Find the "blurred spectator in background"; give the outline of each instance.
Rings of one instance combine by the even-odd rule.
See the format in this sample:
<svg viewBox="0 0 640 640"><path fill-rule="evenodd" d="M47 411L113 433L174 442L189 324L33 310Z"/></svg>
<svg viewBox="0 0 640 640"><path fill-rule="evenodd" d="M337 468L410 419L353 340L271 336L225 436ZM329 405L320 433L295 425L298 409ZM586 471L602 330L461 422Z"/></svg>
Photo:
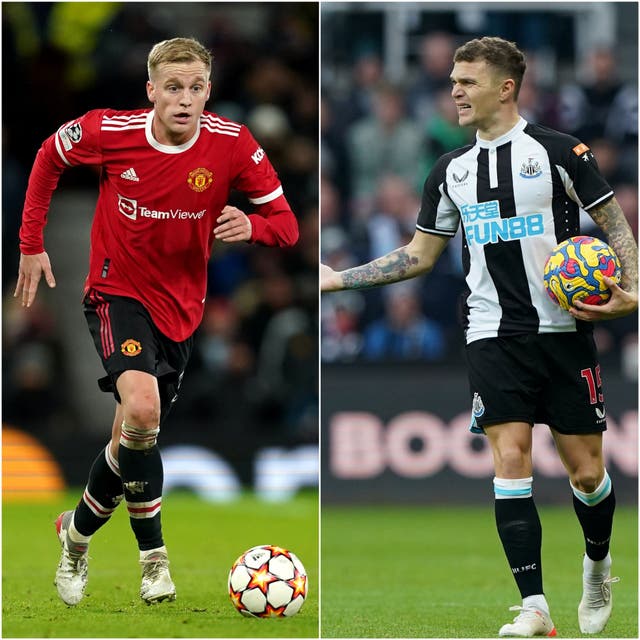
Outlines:
<svg viewBox="0 0 640 640"><path fill-rule="evenodd" d="M428 174L438 158L445 153L471 142L473 135L466 129L458 125L458 113L454 102L451 98L451 89L447 88L438 90L434 95L434 112L429 119L418 121L424 123L425 131L426 154L420 169L423 176Z"/></svg>
<svg viewBox="0 0 640 640"><path fill-rule="evenodd" d="M403 94L397 87L384 83L376 89L373 102L373 114L355 122L348 132L348 147L352 185L352 196L358 209L364 216L371 210L373 194L377 180L384 174L391 173L402 177L415 187L419 180L419 163L423 147L421 129L415 122L407 117L405 112Z"/></svg>
<svg viewBox="0 0 640 640"><path fill-rule="evenodd" d="M442 90L450 91L450 82L451 62L457 45L454 36L448 33L438 31L426 35L422 39L419 46L419 62L417 79L407 91L407 99L411 116L420 122L427 123L437 112L438 96Z"/></svg>
<svg viewBox="0 0 640 640"><path fill-rule="evenodd" d="M324 361L342 361L355 359L362 349L362 337L360 331L360 317L365 303L361 292L345 291L336 294L323 301L321 313L321 356ZM349 219L341 214L345 212L337 187L326 177L321 177L320 243L324 260L333 267L342 269L357 264L361 259L354 254L354 243L343 226Z"/></svg>
<svg viewBox="0 0 640 640"><path fill-rule="evenodd" d="M385 294L385 316L372 322L364 331L364 342L362 354L367 360L406 360L433 361L443 357L446 348L443 329L436 323L425 317L420 308L420 299L416 287L404 282L402 286L390 288Z"/></svg>
<svg viewBox="0 0 640 640"><path fill-rule="evenodd" d="M348 218L337 188L328 178L321 177L321 199L320 220L321 228L320 239L323 255L334 264L349 265L356 264L351 243L345 228L350 221Z"/></svg>
<svg viewBox="0 0 640 640"><path fill-rule="evenodd" d="M321 315L321 356L323 361L330 362L342 362L355 360L362 353L363 339L360 318L365 306L365 300L360 292L352 291L336 292L326 304L323 300Z"/></svg>
<svg viewBox="0 0 640 640"><path fill-rule="evenodd" d="M633 185L637 180L637 163L629 164L621 152L621 145L609 138L599 137L590 139L589 145L593 153L597 160L599 168L609 184L617 190L617 186L628 185Z"/></svg>
<svg viewBox="0 0 640 640"><path fill-rule="evenodd" d="M191 384L185 384L185 395L189 398L184 411L196 418L211 421L214 417L219 418L223 416L228 419L238 410L247 415L248 395L245 389L245 384L255 370L255 354L247 343L240 340L238 336L239 312L233 301L226 298L214 298L207 301L202 323L198 330L194 347L193 362L185 376ZM177 404L176 411L181 411Z"/></svg>
<svg viewBox="0 0 640 640"><path fill-rule="evenodd" d="M415 224L416 216L420 206L419 196L411 183L404 178L397 175L390 174L380 176L377 182L373 212L364 222L368 241L366 261L371 260L407 243L412 237L415 231Z"/></svg>
<svg viewBox="0 0 640 640"><path fill-rule="evenodd" d="M64 437L72 426L74 418L73 409L69 406L65 378L66 367L63 346L57 334L55 323L44 302L38 299L29 312L23 308L18 300L8 295L4 297L3 312L3 357L2 361L3 383L3 421L10 424L17 425L39 435L51 430L56 432L58 437Z"/></svg>
<svg viewBox="0 0 640 640"><path fill-rule="evenodd" d="M588 141L604 137L616 143L637 143L638 125L638 102L637 87L621 80L615 53L611 48L603 46L595 46L586 58L582 81L565 85L560 88L561 126L576 137Z"/></svg>
<svg viewBox="0 0 640 640"><path fill-rule="evenodd" d="M384 73L382 59L376 52L366 50L358 54L351 70L351 80L348 85L345 96L341 94L337 104L340 115L340 122L342 127L347 127L357 120L371 116L374 112L376 97L379 85L384 81Z"/></svg>
<svg viewBox="0 0 640 640"><path fill-rule="evenodd" d="M486 20L486 24L476 24L477 31L489 31L491 34L515 41L521 46L522 50L538 51L550 48L553 42L557 48L565 45L560 41L562 33L558 31L560 27L558 20L550 20L547 13L533 9L524 11L520 10L510 11L508 4L502 10L490 8L484 11L483 20Z"/></svg>
<svg viewBox="0 0 640 640"><path fill-rule="evenodd" d="M322 95L320 109L320 126L321 136L320 169L321 175L332 181L343 198L347 198L350 190L350 179L348 163L348 154L344 130L337 124L341 119L339 112L330 98L326 95Z"/></svg>
<svg viewBox="0 0 640 640"><path fill-rule="evenodd" d="M558 113L559 109L557 93L554 87L549 88L543 83L542 76L549 73L544 68L545 61L540 59L535 52L526 51L527 72L519 92L518 99L522 116L529 122L543 125L556 129L561 128Z"/></svg>
<svg viewBox="0 0 640 640"><path fill-rule="evenodd" d="M621 184L616 187L616 196L619 203L623 210L636 239L638 238L638 193L637 186L632 183L624 183L626 184Z"/></svg>
<svg viewBox="0 0 640 640"><path fill-rule="evenodd" d="M317 432L317 420L318 400L317 396L318 368L317 341L314 337L317 333L317 323L296 301L290 300L286 307L275 313L267 325L258 351L257 374L256 383L253 388L258 400L263 399L266 408L270 409L272 424L280 429L284 428L290 440L294 442L312 441ZM282 284L288 284L289 280L283 277Z"/></svg>

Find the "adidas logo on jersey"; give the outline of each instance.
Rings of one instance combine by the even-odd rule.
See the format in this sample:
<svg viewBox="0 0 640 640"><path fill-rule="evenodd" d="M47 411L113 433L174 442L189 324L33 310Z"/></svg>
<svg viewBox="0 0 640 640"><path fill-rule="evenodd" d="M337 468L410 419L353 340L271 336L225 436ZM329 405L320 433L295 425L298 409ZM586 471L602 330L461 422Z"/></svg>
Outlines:
<svg viewBox="0 0 640 640"><path fill-rule="evenodd" d="M127 180L134 181L138 182L139 180L138 176L133 168L130 168L120 174L120 177Z"/></svg>

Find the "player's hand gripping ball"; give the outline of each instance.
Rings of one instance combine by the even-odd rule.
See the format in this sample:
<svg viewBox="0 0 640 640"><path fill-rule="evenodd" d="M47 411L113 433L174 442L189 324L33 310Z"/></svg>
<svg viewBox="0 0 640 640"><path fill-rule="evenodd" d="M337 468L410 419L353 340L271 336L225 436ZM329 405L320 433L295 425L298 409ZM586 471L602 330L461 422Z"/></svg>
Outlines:
<svg viewBox="0 0 640 640"><path fill-rule="evenodd" d="M304 567L296 555L285 549L271 545L263 545L251 548L240 556L233 565L229 574L228 585L229 593L232 603L241 614L251 617L291 617L300 611L307 594L307 575Z"/></svg>
<svg viewBox="0 0 640 640"><path fill-rule="evenodd" d="M551 253L546 262L544 269L544 283L547 293L554 302L567 311L577 299L584 303L598 305L606 303L611 294L604 280L605 275L619 284L621 277L621 266L618 258L612 249L604 241L588 236L575 236L560 243Z"/></svg>

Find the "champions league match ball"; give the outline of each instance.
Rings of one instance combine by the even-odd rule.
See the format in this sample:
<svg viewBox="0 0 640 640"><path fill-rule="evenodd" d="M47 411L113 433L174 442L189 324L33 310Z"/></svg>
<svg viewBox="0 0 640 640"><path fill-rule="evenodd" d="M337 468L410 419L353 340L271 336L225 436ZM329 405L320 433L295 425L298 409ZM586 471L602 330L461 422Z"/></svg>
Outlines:
<svg viewBox="0 0 640 640"><path fill-rule="evenodd" d="M304 567L296 555L285 549L271 545L254 546L241 555L234 563L229 573L228 584L229 595L234 606L242 614L249 617L291 617L300 611L307 594L307 575Z"/></svg>
<svg viewBox="0 0 640 640"><path fill-rule="evenodd" d="M587 304L599 305L607 302L611 294L603 279L606 276L613 279L618 285L621 279L621 266L618 258L612 249L604 241L588 236L575 236L560 243L551 253L546 262L544 269L544 286L553 302L568 310L577 299Z"/></svg>

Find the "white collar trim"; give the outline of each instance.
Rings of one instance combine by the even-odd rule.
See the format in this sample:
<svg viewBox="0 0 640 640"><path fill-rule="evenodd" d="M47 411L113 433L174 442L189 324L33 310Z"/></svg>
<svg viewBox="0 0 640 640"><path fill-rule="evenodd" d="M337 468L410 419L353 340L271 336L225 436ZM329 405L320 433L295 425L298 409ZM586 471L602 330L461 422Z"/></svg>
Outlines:
<svg viewBox="0 0 640 640"><path fill-rule="evenodd" d="M152 126L155 110L151 110L147 115L145 126L145 132L147 141L151 147L163 153L172 154L176 154L181 153L191 148L195 144L199 137L200 133L200 124L199 122L193 137L186 142L180 145L168 145L162 144L155 139L152 132Z"/></svg>
<svg viewBox="0 0 640 640"><path fill-rule="evenodd" d="M501 136L493 140L482 140L476 132L476 145L482 148L494 148L504 144L514 139L529 123L524 118L520 117L519 120L513 128Z"/></svg>

